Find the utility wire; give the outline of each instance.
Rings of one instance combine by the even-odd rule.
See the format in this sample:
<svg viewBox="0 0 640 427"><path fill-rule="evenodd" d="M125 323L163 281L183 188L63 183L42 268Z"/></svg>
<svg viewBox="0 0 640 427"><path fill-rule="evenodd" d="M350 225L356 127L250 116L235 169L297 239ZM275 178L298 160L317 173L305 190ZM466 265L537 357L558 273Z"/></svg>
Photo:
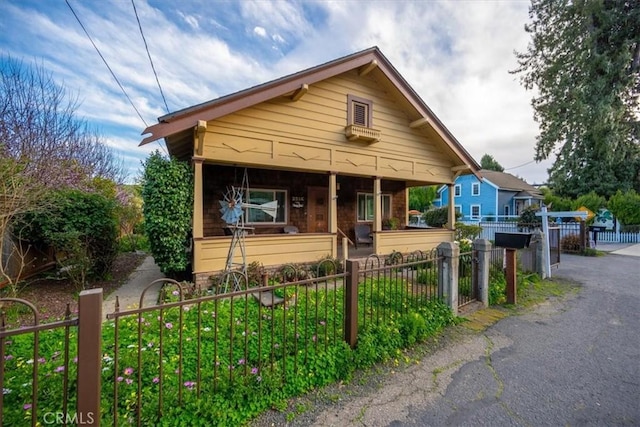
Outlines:
<svg viewBox="0 0 640 427"><path fill-rule="evenodd" d="M142 29L141 24L134 1L135 0L131 0L131 1L141 35L143 40L146 51L157 83L162 98L167 112L168 113L170 112L167 103L166 99L164 94L153 62L150 54L147 42Z"/></svg>
<svg viewBox="0 0 640 427"><path fill-rule="evenodd" d="M535 160L531 160L531 161L525 163L514 167L504 169L505 171L508 170L516 169L527 165L532 163L536 161Z"/></svg>
<svg viewBox="0 0 640 427"><path fill-rule="evenodd" d="M136 107L122 85L109 65L104 57L101 53L89 34L85 27L82 23L78 16L70 4L68 0L65 0L65 2L73 14L85 33L88 38L108 69L122 91L125 96L140 118L147 128L148 125L137 108Z"/></svg>

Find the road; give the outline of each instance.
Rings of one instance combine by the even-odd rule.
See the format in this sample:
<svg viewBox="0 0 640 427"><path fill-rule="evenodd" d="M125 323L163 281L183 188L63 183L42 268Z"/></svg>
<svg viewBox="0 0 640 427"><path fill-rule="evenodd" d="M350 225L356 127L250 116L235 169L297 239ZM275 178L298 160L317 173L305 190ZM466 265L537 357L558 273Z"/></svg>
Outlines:
<svg viewBox="0 0 640 427"><path fill-rule="evenodd" d="M595 426L640 425L640 258L618 255L590 258L563 255L559 269L553 272L555 277L565 277L582 283L583 287L577 296L556 307L541 307L530 314L505 318L485 331L486 351L482 357L463 364L451 377L451 381L440 397L425 405L413 404L408 410L407 417L383 424L394 426L420 425L425 426L482 426Z"/></svg>

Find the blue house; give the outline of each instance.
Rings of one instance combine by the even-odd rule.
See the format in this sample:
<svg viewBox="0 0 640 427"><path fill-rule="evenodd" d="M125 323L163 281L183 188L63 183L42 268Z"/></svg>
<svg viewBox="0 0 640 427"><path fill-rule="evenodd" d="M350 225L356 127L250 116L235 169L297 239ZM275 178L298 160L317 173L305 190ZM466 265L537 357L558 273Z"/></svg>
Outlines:
<svg viewBox="0 0 640 427"><path fill-rule="evenodd" d="M543 197L538 189L511 174L483 169L479 172L484 178L481 182L475 175L465 175L457 177L454 187L454 198L455 210L463 214L462 221L478 221L489 218L496 220L504 219L520 215L525 208L529 206L542 203ZM438 197L434 202L435 206L440 207L448 205L449 196L448 186L443 186L438 189Z"/></svg>

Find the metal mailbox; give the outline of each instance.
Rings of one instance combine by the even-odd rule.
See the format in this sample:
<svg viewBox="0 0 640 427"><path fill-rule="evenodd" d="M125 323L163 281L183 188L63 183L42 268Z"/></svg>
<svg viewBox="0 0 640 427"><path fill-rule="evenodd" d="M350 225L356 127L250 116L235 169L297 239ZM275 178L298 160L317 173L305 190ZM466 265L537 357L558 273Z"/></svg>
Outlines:
<svg viewBox="0 0 640 427"><path fill-rule="evenodd" d="M495 232L495 246L507 248L512 249L522 249L528 247L531 239L532 234L528 233L505 233Z"/></svg>

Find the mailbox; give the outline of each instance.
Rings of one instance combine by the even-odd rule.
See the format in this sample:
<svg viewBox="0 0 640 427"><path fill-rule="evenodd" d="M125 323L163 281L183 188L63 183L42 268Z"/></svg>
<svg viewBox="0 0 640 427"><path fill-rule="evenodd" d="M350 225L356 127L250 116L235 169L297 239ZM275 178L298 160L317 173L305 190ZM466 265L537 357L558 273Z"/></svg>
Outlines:
<svg viewBox="0 0 640 427"><path fill-rule="evenodd" d="M607 228L604 226L595 226L591 225L593 226L589 226L589 231L594 232L602 232L606 231Z"/></svg>
<svg viewBox="0 0 640 427"><path fill-rule="evenodd" d="M495 232L495 246L507 248L512 249L521 249L525 248L529 246L530 240L532 235L529 233L505 233Z"/></svg>

